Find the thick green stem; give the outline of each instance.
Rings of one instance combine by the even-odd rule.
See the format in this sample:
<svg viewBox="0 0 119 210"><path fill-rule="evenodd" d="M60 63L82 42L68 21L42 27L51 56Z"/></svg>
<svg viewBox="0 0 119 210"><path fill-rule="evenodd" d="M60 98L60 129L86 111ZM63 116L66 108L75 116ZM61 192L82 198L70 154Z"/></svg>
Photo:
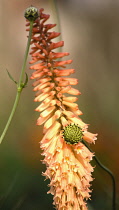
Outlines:
<svg viewBox="0 0 119 210"><path fill-rule="evenodd" d="M4 138L9 127L15 112L18 105L21 93L25 85L23 82L25 71L26 63L28 55L30 44L32 34L33 22L34 21L30 21L30 28L29 35L27 43L27 45L24 58L23 65L21 71L21 73L19 81L17 85L17 92L16 97L14 102L13 107L8 120L6 125L0 138L0 143L2 143L2 141Z"/></svg>
<svg viewBox="0 0 119 210"><path fill-rule="evenodd" d="M0 138L0 143L2 143L2 139L3 140L8 129L13 117L17 107L20 97L20 92L17 92L17 93L13 107L10 115L6 125Z"/></svg>

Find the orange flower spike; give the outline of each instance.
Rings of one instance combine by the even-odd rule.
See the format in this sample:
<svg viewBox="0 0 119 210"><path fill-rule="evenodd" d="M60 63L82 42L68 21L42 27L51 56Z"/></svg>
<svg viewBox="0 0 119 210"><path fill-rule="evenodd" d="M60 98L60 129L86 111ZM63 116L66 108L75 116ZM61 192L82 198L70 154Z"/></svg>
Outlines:
<svg viewBox="0 0 119 210"><path fill-rule="evenodd" d="M86 210L87 208L85 201L86 199L90 198L90 192L89 187L92 180L91 174L94 168L90 164L90 160L92 160L93 155L82 142L82 140L86 141L89 143L95 143L97 134L93 134L87 131L89 125L85 123L77 116L82 114L78 107L78 104L74 103L79 99L74 95L81 95L80 91L72 87L72 85L77 85L78 81L76 78L66 77L74 73L74 69L64 69L67 64L71 64L73 60L57 60L70 54L66 52L55 52L54 49L64 46L64 41L56 42L51 41L61 34L50 30L57 25L44 23L49 19L49 15L44 14L43 9L39 9L39 17L34 21L31 44L33 45L31 53L32 59L29 64L34 64L29 68L34 71L31 76L31 79L35 79L33 86L36 93L34 101L42 103L34 110L40 112L41 112L36 125L40 125L44 124L43 131L44 136L40 142L41 148L43 149L44 161L47 167L46 171L43 175L50 179L50 193L54 195L54 201L53 203L58 210ZM64 94L70 94L75 96L67 96ZM26 26L29 27L29 23L27 22ZM29 31L29 28L26 30Z"/></svg>

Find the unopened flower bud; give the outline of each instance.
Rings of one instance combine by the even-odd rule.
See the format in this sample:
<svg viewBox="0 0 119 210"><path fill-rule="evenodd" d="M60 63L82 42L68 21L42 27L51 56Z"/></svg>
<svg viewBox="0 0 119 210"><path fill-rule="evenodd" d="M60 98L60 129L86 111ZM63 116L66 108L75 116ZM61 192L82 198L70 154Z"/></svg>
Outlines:
<svg viewBox="0 0 119 210"><path fill-rule="evenodd" d="M38 9L32 6L29 7L25 10L24 17L30 21L35 21L39 16Z"/></svg>

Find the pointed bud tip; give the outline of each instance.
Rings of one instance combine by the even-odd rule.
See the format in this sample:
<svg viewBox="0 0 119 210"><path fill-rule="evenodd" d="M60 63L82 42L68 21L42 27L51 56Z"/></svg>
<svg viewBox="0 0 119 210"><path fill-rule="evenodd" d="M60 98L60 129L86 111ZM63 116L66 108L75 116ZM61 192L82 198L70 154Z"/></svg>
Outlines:
<svg viewBox="0 0 119 210"><path fill-rule="evenodd" d="M24 13L24 17L28 20L31 21L35 21L39 16L39 14L38 9L32 6L31 6L27 8Z"/></svg>

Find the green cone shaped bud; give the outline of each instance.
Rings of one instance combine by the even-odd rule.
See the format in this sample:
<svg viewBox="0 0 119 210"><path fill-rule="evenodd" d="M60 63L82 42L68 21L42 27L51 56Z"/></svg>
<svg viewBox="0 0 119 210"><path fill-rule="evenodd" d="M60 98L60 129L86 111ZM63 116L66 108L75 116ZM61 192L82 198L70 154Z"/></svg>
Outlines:
<svg viewBox="0 0 119 210"><path fill-rule="evenodd" d="M30 21L35 21L39 16L38 9L32 6L30 7L29 7L25 10L24 17Z"/></svg>
<svg viewBox="0 0 119 210"><path fill-rule="evenodd" d="M66 126L63 131L63 135L64 139L66 142L66 143L71 144L76 144L80 141L82 141L83 133L82 129L77 125L75 124L70 124Z"/></svg>

